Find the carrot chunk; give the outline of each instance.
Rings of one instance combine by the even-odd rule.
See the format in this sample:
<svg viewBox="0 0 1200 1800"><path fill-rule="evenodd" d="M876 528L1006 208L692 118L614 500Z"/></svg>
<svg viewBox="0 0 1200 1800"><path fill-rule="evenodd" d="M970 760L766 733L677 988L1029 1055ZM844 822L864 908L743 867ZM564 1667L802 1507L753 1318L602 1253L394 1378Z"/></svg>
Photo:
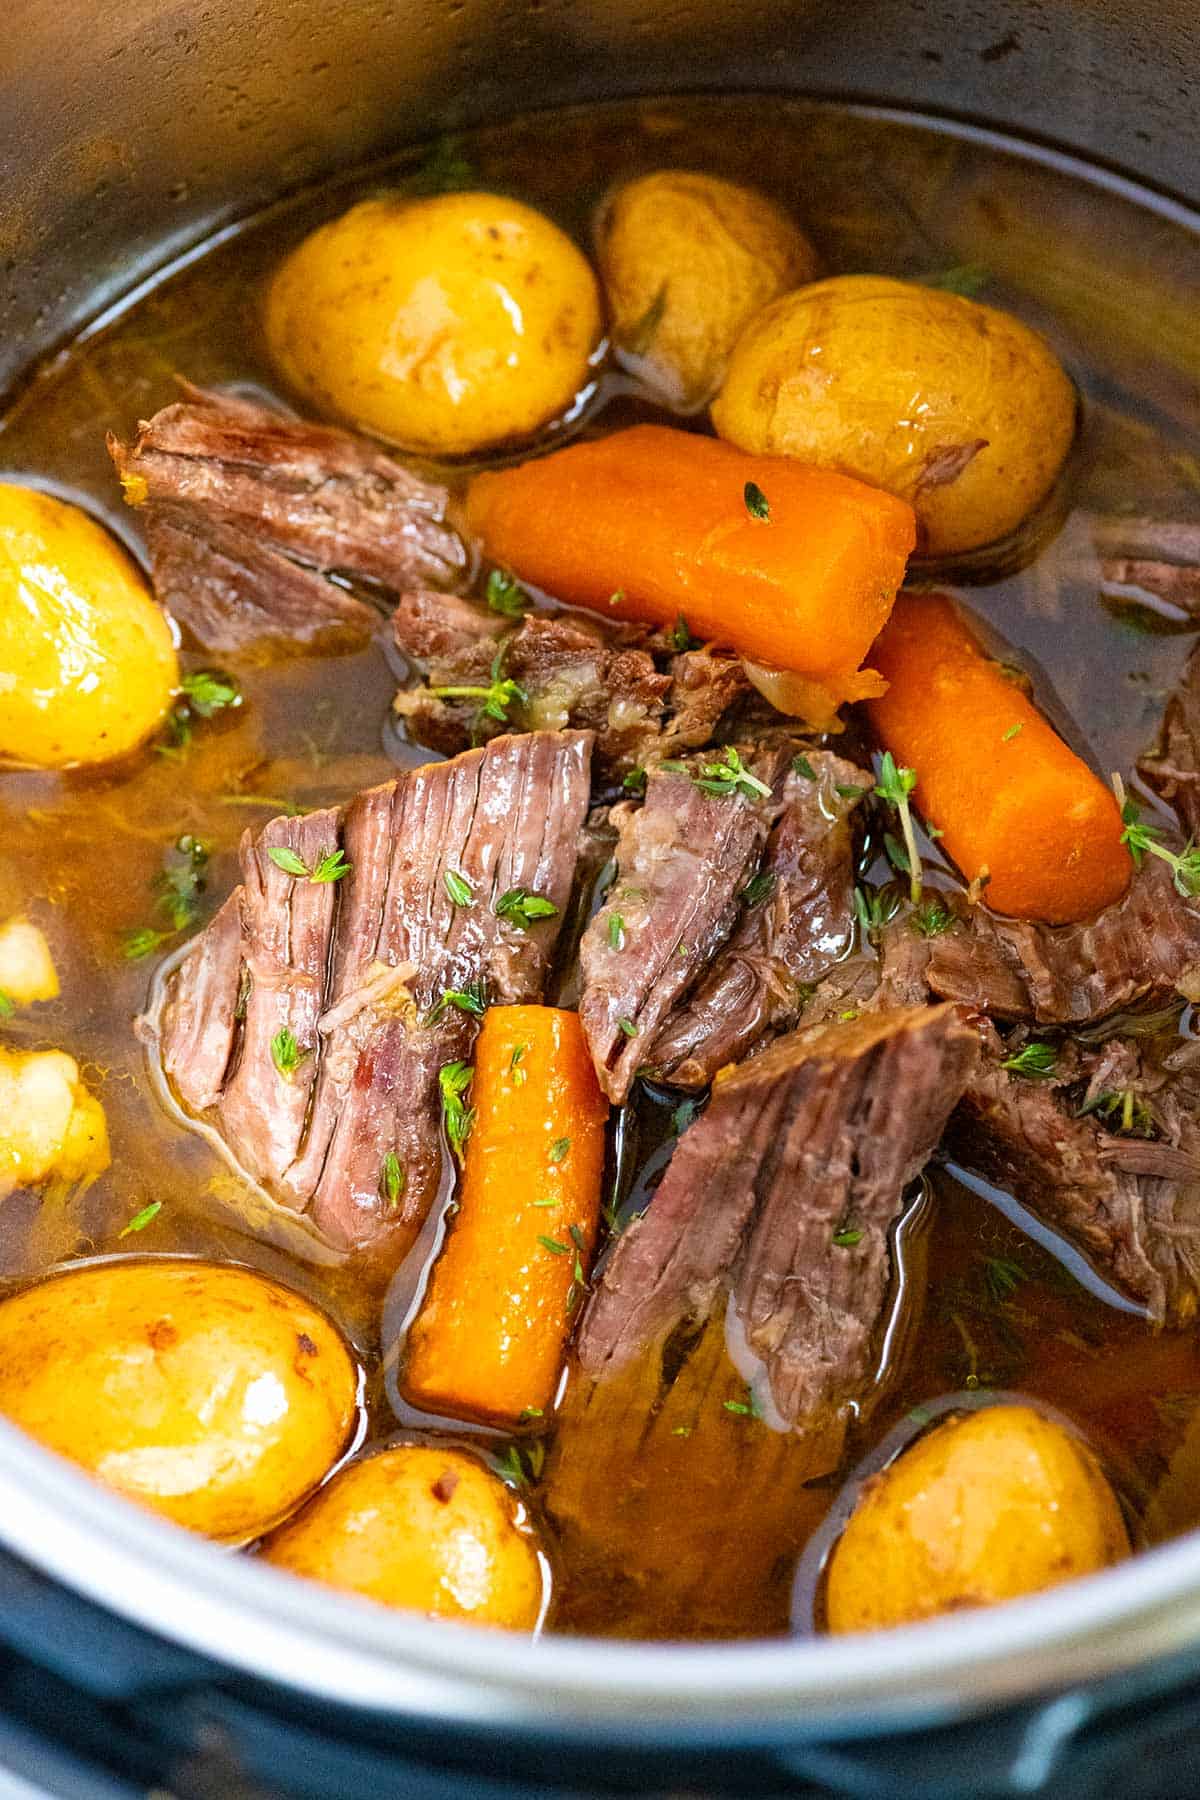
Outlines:
<svg viewBox="0 0 1200 1800"><path fill-rule="evenodd" d="M927 820L941 828L944 847L968 880L988 875L986 902L998 912L1057 924L1087 919L1123 896L1133 867L1121 840L1122 820L1113 794L1069 747L978 641L948 595L915 592L903 594L871 654L889 685L886 693L868 703L867 711L878 738L899 763L916 770L915 800Z"/></svg>
<svg viewBox="0 0 1200 1800"><path fill-rule="evenodd" d="M498 1424L517 1424L547 1413L553 1405L567 1339L584 1294L599 1218L607 1104L600 1092L577 1014L556 1008L524 1005L489 1008L477 1039L471 1097L475 1118L467 1144L457 1214L433 1272L425 1302L409 1333L403 1391L422 1410Z"/></svg>
<svg viewBox="0 0 1200 1800"><path fill-rule="evenodd" d="M805 709L816 723L828 720L841 702L881 691L878 679L860 664L889 614L915 539L915 516L907 503L836 472L811 468L786 458L753 456L712 438L647 424L572 446L517 467L477 476L468 492L467 522L491 559L564 601L617 618L670 627L682 617L693 636L729 647L755 662L794 672L813 690Z"/></svg>

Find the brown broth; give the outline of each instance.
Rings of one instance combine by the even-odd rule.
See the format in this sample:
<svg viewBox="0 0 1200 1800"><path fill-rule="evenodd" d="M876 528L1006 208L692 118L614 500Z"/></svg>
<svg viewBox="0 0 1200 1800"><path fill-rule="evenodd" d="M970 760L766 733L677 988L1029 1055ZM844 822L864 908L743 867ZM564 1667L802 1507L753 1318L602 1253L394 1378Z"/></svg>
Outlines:
<svg viewBox="0 0 1200 1800"><path fill-rule="evenodd" d="M1200 515L1200 243L1179 223L1106 184L972 136L877 112L758 97L596 106L489 128L463 143L481 181L540 205L585 241L590 208L611 179L670 162L751 180L797 211L832 272L867 269L911 277L974 262L991 272L984 294L1047 332L1085 395L1085 425L1060 498L1063 508ZM93 775L0 776L0 918L23 909L48 932L63 997L4 1024L7 1042L70 1050L107 1108L114 1166L86 1192L15 1195L0 1208L0 1282L17 1285L64 1261L96 1254L182 1252L237 1259L288 1279L319 1299L348 1332L367 1370L372 1438L423 1424L396 1399L396 1344L381 1355L383 1305L337 1267L299 1259L296 1235L252 1198L208 1143L170 1119L154 1097L130 1022L144 1004L154 964L124 958L121 932L155 921L153 881L185 832L211 846L202 919L235 884L237 840L280 808L334 803L425 755L383 737L395 680L379 645L355 656L231 667L246 697L238 713L198 728L190 748ZM643 1429L653 1396L641 1373L606 1422L576 1420L574 1389L538 1495L560 1519L554 1620L564 1629L630 1635L742 1635L785 1630L794 1557L836 1493L836 1481L808 1485L800 1450L723 1405L744 1386L718 1345L705 1345L707 1388L671 1399L687 1428ZM1166 1506L1149 1505L1200 1404L1200 1355L1192 1335L1158 1335L1084 1286L986 1200L938 1173L906 1250L907 1316L873 1408L846 1448L847 1464L930 1397L995 1385L1043 1398L1073 1418L1105 1457L1147 1536L1200 1522L1200 1483L1174 1482ZM274 391L257 324L263 278L290 242L361 193L412 169L412 158L290 200L208 246L36 370L0 425L0 471L77 499L139 550L103 446L106 429L123 434L173 397L173 375ZM1127 769L1150 735L1191 640L1102 606L1079 525L1071 516L1028 568L1000 580L975 579L967 596L996 630L1037 664L1101 768ZM630 1108L621 1192L636 1201L662 1160L669 1108L649 1093ZM603 380L586 425L600 430L654 411L623 379ZM421 1271L403 1269L387 1318L400 1316ZM153 1199L162 1211L134 1238L119 1233ZM429 1255L438 1235L434 1220L417 1249Z"/></svg>

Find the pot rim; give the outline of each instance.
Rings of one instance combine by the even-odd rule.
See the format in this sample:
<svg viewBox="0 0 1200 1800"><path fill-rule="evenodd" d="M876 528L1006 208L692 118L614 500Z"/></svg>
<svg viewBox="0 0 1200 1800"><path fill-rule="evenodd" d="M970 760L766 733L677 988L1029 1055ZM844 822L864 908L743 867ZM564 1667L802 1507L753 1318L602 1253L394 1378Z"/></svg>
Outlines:
<svg viewBox="0 0 1200 1800"><path fill-rule="evenodd" d="M852 1727L856 1734L915 1726L1038 1696L1133 1668L1200 1643L1200 1532L1150 1551L1107 1571L1028 1600L872 1635L752 1643L664 1644L547 1636L539 1641L406 1615L327 1590L216 1546L136 1507L0 1420L0 1518L4 1543L27 1563L124 1619L227 1668L340 1705L471 1728L493 1727L634 1743L793 1737L798 1742Z"/></svg>

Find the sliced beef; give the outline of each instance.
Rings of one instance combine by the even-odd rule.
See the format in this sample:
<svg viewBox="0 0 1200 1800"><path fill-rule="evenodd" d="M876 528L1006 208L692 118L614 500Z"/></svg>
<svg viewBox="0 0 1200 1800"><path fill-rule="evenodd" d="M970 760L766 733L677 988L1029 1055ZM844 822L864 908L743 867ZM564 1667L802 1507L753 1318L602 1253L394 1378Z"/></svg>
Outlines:
<svg viewBox="0 0 1200 1800"><path fill-rule="evenodd" d="M580 1365L593 1379L607 1378L688 1321L703 1321L726 1291L750 1348L764 1362L774 1405L786 1423L813 1429L860 1394L869 1376L872 1341L881 1317L890 1274L889 1230L900 1212L904 1187L926 1162L979 1059L979 1039L953 1006L907 1009L789 1034L717 1085L708 1109L683 1136L648 1211L621 1236L584 1316L579 1344Z"/></svg>
<svg viewBox="0 0 1200 1800"><path fill-rule="evenodd" d="M939 996L964 1003L1000 1019L1032 1019L1045 1024L1078 1024L1096 1020L1138 1001L1193 987L1200 970L1200 908L1180 897L1162 859L1147 856L1124 899L1088 922L1060 927L1002 918L977 908L931 941L928 970L929 987Z"/></svg>
<svg viewBox="0 0 1200 1800"><path fill-rule="evenodd" d="M1200 1284L1200 1128L1191 1112L1164 1094L1154 1104L1161 1138L1122 1136L1105 1129L1096 1112L1083 1116L1064 1089L1006 1072L995 1038L955 1111L947 1135L947 1149L961 1165L1007 1191L1079 1247L1100 1274L1145 1307L1154 1323L1184 1323L1195 1315ZM1107 1046L1081 1104L1095 1103L1116 1079L1127 1081L1137 1056L1126 1046Z"/></svg>
<svg viewBox="0 0 1200 1800"><path fill-rule="evenodd" d="M1104 586L1140 590L1190 614L1200 616L1200 521L1160 519L1135 516L1096 516L1090 521L1092 542L1101 564L1101 576Z"/></svg>
<svg viewBox="0 0 1200 1800"><path fill-rule="evenodd" d="M386 1242L389 1256L402 1255L429 1207L440 1177L438 1074L444 1063L469 1056L476 1015L443 1000L448 992L506 1004L540 999L571 893L589 788L590 737L583 733L537 733L500 739L448 762L427 765L356 797L347 808L274 821L241 848L243 883L174 969L145 1024L183 1108L219 1130L235 1163L279 1201L306 1214L339 1247ZM525 929L495 911L496 900L517 887L550 900L557 912ZM314 882L281 869L272 849L312 870L334 849L341 849L351 872L338 882ZM394 1204L385 1198L384 1163L395 1155L404 1185ZM463 876L473 892L470 905L455 905L446 886L447 873Z"/></svg>
<svg viewBox="0 0 1200 1800"><path fill-rule="evenodd" d="M292 420L254 402L183 385L184 398L142 422L132 446L109 436L108 445L128 501L141 511L158 598L212 651L243 651L277 647L310 648L366 638L377 623L376 610L328 578L332 573L354 576L398 591L417 582L452 582L465 571L467 553L444 521L446 490L417 478L367 441L337 429Z"/></svg>
<svg viewBox="0 0 1200 1800"><path fill-rule="evenodd" d="M596 768L602 782L617 783L649 759L710 742L723 716L748 689L739 660L699 648L670 656L662 640L646 628L609 622L577 612L529 613L517 623L475 604L422 590L403 595L392 622L396 645L423 680L399 691L394 704L411 739L449 753L503 730L504 724L487 713L479 693L447 693L440 690L485 689L496 679L510 680L518 691L507 701L507 717L526 729L584 728L596 733Z"/></svg>
<svg viewBox="0 0 1200 1800"><path fill-rule="evenodd" d="M655 1037L674 1007L726 941L743 908L740 894L756 870L779 807L783 777L790 759L780 750L756 757L747 753L746 768L769 789L765 796L739 791L712 793L700 785L711 757L650 769L643 804L617 807L611 816L618 825L615 880L604 903L584 932L580 952L582 991L579 1012L602 1087L615 1103L624 1100L641 1064L651 1061Z"/></svg>
<svg viewBox="0 0 1200 1800"><path fill-rule="evenodd" d="M1200 830L1200 646L1193 650L1181 679L1169 695L1157 744L1151 752L1139 759L1138 768L1141 775L1176 811L1189 835L1194 837Z"/></svg>
<svg viewBox="0 0 1200 1800"><path fill-rule="evenodd" d="M792 1027L798 1020L813 986L848 954L854 939L852 813L874 781L866 772L830 753L811 751L800 770L788 770L783 789L783 809L768 838L761 865L742 892L743 910L728 940L682 1004L670 1016L649 1047L645 1058L665 1080L679 1086L705 1086L721 1066L738 1061L766 1036Z"/></svg>

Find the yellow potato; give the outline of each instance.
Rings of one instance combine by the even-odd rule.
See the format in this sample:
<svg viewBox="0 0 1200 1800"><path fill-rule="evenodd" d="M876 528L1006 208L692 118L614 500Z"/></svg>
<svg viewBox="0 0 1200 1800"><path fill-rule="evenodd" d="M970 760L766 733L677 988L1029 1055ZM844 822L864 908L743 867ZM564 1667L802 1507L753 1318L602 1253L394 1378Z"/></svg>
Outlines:
<svg viewBox="0 0 1200 1800"><path fill-rule="evenodd" d="M592 269L576 246L547 217L514 200L482 193L452 193L429 198L379 197L361 202L305 238L278 269L267 295L265 322L270 352L291 384L318 407L408 449L455 456L529 434L565 411L589 378L589 359L602 333L598 291Z"/></svg>
<svg viewBox="0 0 1200 1800"><path fill-rule="evenodd" d="M0 926L0 992L16 1005L23 1005L55 999L59 993L58 979L49 945L43 932L24 918L12 918Z"/></svg>
<svg viewBox="0 0 1200 1800"><path fill-rule="evenodd" d="M0 1304L0 1413L108 1485L181 1525L224 1542L243 1543L267 1530L304 1498L345 1450L356 1418L357 1374L346 1346L328 1318L300 1296L248 1270L185 1260L128 1258L55 1276Z"/></svg>
<svg viewBox="0 0 1200 1800"><path fill-rule="evenodd" d="M76 507L34 490L0 483L0 759L24 766L55 768L109 761L134 749L154 731L167 712L179 675L168 619L155 604L136 566L108 533Z"/></svg>
<svg viewBox="0 0 1200 1800"><path fill-rule="evenodd" d="M876 276L841 276L811 285L771 303L751 321L735 347L724 383L711 412L719 435L750 452L780 454L847 473L909 501L918 513L918 552L942 556L984 546L1010 533L1047 495L1070 449L1076 425L1076 391L1045 340L1011 315L953 294Z"/></svg>
<svg viewBox="0 0 1200 1800"><path fill-rule="evenodd" d="M73 1183L93 1178L109 1166L110 1158L105 1115L100 1102L84 1087L76 1061L61 1051L23 1052L0 1048L0 1201L19 1187L33 1187L51 1178Z"/></svg>
<svg viewBox="0 0 1200 1800"><path fill-rule="evenodd" d="M702 173L665 169L632 180L619 187L602 205L596 224L597 254L616 342L638 361L643 374L673 405L690 410L706 403L721 384L732 347L749 319L778 295L814 279L817 255L803 232L785 212L757 191Z"/></svg>
<svg viewBox="0 0 1200 1800"><path fill-rule="evenodd" d="M393 1606L434 1616L529 1631L538 1623L544 1601L544 1570L535 1542L512 1491L471 1454L430 1445L402 1445L366 1457L339 1471L297 1516L275 1532L261 1551L268 1562L295 1574Z"/></svg>
<svg viewBox="0 0 1200 1800"><path fill-rule="evenodd" d="M1064 1429L1027 1406L999 1405L949 1419L916 1441L892 1465L868 1483L830 1561L826 1598L828 1628L838 1633L889 1627L964 1608L983 1606L1035 1592L1110 1565L1130 1554L1127 1532L1114 1494L1089 1450Z"/></svg>

